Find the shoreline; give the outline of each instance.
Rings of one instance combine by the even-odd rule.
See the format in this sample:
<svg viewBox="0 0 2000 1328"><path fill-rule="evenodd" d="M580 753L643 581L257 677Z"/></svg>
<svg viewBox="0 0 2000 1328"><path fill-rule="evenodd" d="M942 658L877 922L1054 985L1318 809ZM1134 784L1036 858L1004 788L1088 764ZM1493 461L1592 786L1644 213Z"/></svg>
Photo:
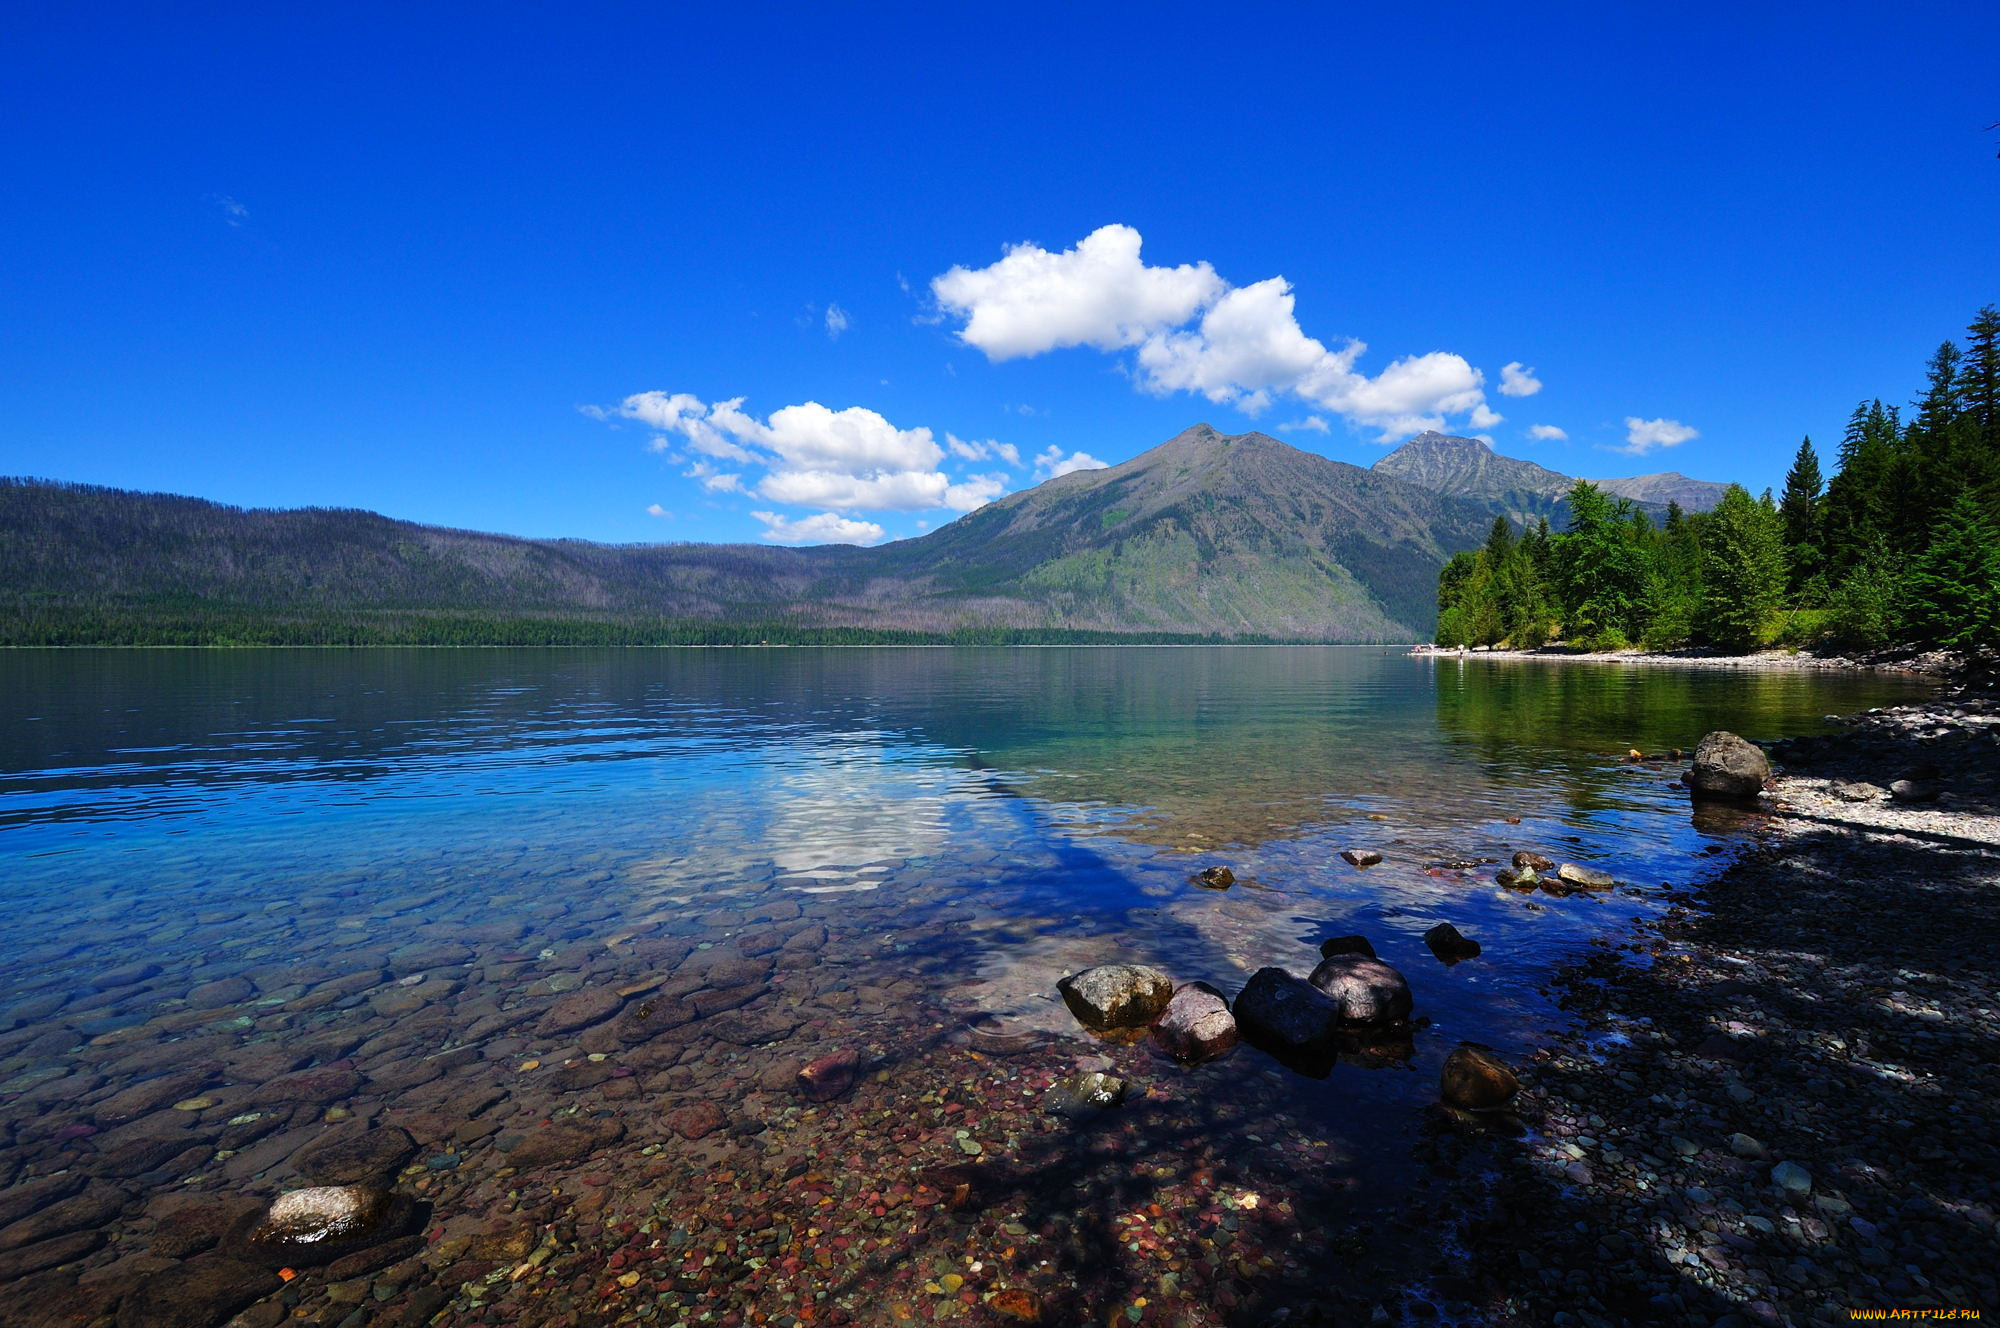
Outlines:
<svg viewBox="0 0 2000 1328"><path fill-rule="evenodd" d="M1948 677L1960 667L1962 658L1948 652L1885 651L1860 658L1791 650L1773 650L1734 655L1704 650L1670 651L1623 650L1590 652L1557 647L1530 649L1452 648L1421 644L1409 649L1409 657L1459 660L1525 660L1549 662L1579 662L1760 671L1805 671L1840 670L1911 673Z"/></svg>
<svg viewBox="0 0 2000 1328"><path fill-rule="evenodd" d="M1724 1327L1848 1321L1852 1309L1976 1310L2000 1305L1991 1254L2000 1232L2000 1037L1994 1030L2000 987L1988 959L2000 941L2000 703L1989 684L1847 719L1845 733L1772 743L1775 777L1757 843L1710 880L1675 892L1669 910L1556 973L1551 987L1579 1020L1521 1065L1520 1140L1437 1116L1424 1147L1437 1180L1419 1200L1461 1259L1436 1258L1433 1276L1402 1293L1403 1311L1502 1325L1665 1323Z"/></svg>

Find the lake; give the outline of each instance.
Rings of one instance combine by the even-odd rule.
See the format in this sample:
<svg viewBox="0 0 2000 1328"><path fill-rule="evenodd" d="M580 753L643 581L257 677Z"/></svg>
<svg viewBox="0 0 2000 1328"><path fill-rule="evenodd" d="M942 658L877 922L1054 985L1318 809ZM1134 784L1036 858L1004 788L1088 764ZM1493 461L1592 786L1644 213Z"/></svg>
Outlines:
<svg viewBox="0 0 2000 1328"><path fill-rule="evenodd" d="M367 1288L385 1316L437 1285L451 1321L913 1322L973 1316L999 1291L1040 1295L1050 1317L1236 1323L1318 1293L1332 1247L1351 1280L1398 1277L1395 1230L1445 1053L1466 1038L1518 1060L1564 1017L1542 992L1553 969L1629 926L1754 834L1754 818L1693 821L1676 762L1620 763L1624 752L1690 748L1713 727L1764 739L1823 730L1822 716L1910 699L1926 688L1899 676L1410 657L1379 648L26 651L0 655L0 948L0 1185L85 1177L106 1206L59 1267L152 1272L204 1244L172 1235L333 1172L324 1142L407 1131L398 1188L423 1203L429 1253ZM1412 1048L1347 1057L1322 1078L1296 1073L1249 1047L1193 1069L1080 1029L1054 991L1061 976L1102 962L1144 962L1232 993L1260 966L1311 970L1320 940L1353 932L1409 978L1422 1020ZM1499 889L1492 874L1519 847L1612 872L1621 888L1559 897ZM1086 1069L1130 1080L1125 1104L1081 1119L1045 1109L1051 1084ZM799 1066L836 1051L857 1056L854 1087L820 1103L795 1091ZM1443 920L1482 944L1479 957L1447 966L1421 939ZM1218 892L1189 878L1219 863L1238 883ZM1384 855L1364 871L1337 856L1351 846Z"/></svg>

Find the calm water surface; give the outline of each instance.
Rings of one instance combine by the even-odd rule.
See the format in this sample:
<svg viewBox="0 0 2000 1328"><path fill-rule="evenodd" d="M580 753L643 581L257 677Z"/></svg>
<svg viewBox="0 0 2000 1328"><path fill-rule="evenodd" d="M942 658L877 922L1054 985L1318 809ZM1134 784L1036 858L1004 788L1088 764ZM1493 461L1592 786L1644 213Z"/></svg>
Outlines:
<svg viewBox="0 0 2000 1328"><path fill-rule="evenodd" d="M1275 1227L1261 1256L1203 1253L1243 1193L1280 1194L1283 1219L1391 1206L1442 1057L1462 1037L1520 1056L1559 1016L1538 992L1552 967L1656 905L1660 885L1691 880L1739 830L1692 825L1676 765L1619 765L1618 754L1690 746L1711 727L1776 738L1920 690L1903 678L1409 658L1378 649L29 651L0 656L0 1012L0 1184L76 1168L126 1190L128 1239L141 1239L158 1192L270 1194L301 1182L295 1154L330 1129L409 1127L423 1150L405 1184L428 1198L445 1237L528 1209L516 1148L552 1120L610 1122L585 1156L548 1161L551 1170L645 1164L687 1212L710 1202L782 1211L804 1165L845 1157L822 1197L865 1200L945 1163L986 1170L948 1242L895 1202L861 1203L831 1269L801 1232L749 1254L740 1277L697 1286L677 1263L640 1289L755 1313L876 1293L907 1271L914 1317L952 1318L962 1301L921 1287L954 1266L984 1295L1012 1276L1091 1305L1149 1291L1157 1305L1270 1305L1296 1293L1297 1251ZM1095 963L1138 960L1233 991L1259 966L1311 969L1319 939L1355 931L1410 978L1426 1027L1409 1061L1304 1079L1249 1049L1193 1071L1083 1034L1054 996L1056 978ZM1453 860L1501 859L1518 846L1606 869L1628 885L1613 895L1517 897ZM1041 1087L1082 1065L1131 1077L1134 1099L1098 1127L1042 1113ZM1067 1231L1164 1198L1191 1226L1077 1253ZM798 1063L839 1048L862 1054L864 1082L834 1105L803 1105L787 1087ZM1482 942L1483 956L1447 968L1420 940L1440 920ZM632 993L577 1029L547 1009L585 988ZM674 1111L712 1100L728 1123L697 1140L665 1122ZM637 1005L672 999L690 1017L658 1036L630 1023ZM987 1240L1019 1250L968 1274L963 1247ZM1198 889L1189 874L1217 862L1234 868L1234 890ZM1336 856L1350 845L1381 850L1384 864L1358 872ZM736 966L724 988L701 982L717 954ZM610 1206L649 1201L633 1172ZM134 1256L120 1239L77 1266ZM1179 1252L1153 1269L1153 1241Z"/></svg>

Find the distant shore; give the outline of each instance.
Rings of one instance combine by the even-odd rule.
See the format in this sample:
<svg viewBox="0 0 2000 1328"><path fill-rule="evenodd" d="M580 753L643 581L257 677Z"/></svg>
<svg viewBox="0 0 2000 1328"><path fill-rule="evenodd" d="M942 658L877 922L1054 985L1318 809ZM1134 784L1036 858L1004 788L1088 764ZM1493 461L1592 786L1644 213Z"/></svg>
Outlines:
<svg viewBox="0 0 2000 1328"><path fill-rule="evenodd" d="M1635 649L1620 651L1583 651L1555 645L1534 649L1503 649L1488 647L1445 647L1426 643L1411 647L1410 656L1446 659L1485 659L1604 663L1764 671L1867 670L1949 675L1963 665L1959 656L1946 652L1882 652L1856 657L1791 650L1775 650L1733 655L1711 650L1647 651Z"/></svg>
<svg viewBox="0 0 2000 1328"><path fill-rule="evenodd" d="M1992 1256L2000 1188L2000 1068L1990 1018L2000 999L1991 956L2000 944L2000 691L1989 661L1974 678L1962 671L1936 698L1850 717L1843 732L1771 744L1777 774L1762 813L1743 823L1759 842L1711 881L1682 889L1668 912L1557 974L1554 989L1580 1022L1522 1066L1525 1140L1441 1128L1430 1137L1437 1210L1456 1214L1452 1237L1473 1252L1471 1268L1447 1259L1418 1298L1475 1310L1481 1323L1764 1325L1846 1322L1852 1309L1971 1309L2000 1303Z"/></svg>

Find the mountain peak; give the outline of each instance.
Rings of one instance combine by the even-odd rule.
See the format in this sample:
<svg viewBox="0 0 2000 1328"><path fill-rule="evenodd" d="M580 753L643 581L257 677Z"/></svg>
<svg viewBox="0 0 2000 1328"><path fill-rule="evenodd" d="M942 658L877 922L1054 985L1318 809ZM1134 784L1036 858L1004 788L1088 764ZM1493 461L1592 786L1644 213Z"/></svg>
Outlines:
<svg viewBox="0 0 2000 1328"><path fill-rule="evenodd" d="M1422 451L1440 450L1461 451L1473 450L1490 453L1493 449L1484 440L1462 436L1446 434L1436 430L1425 430L1406 441L1398 451L1414 447Z"/></svg>

